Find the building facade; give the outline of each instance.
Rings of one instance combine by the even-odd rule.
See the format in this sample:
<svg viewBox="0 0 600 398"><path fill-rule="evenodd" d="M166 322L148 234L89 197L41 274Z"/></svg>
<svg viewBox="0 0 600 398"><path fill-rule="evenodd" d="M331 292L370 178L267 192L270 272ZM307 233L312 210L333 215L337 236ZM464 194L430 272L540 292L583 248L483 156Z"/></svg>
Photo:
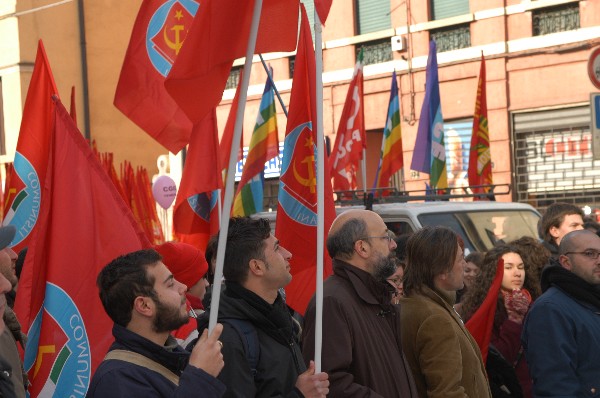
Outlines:
<svg viewBox="0 0 600 398"><path fill-rule="evenodd" d="M540 209L557 200L600 208L600 163L594 160L590 95L599 91L588 77L588 60L594 49L600 46L600 0L429 0L425 2L406 0L334 0L323 34L324 132L333 144L358 51L363 48L365 53L364 82L365 123L367 131L367 187L372 185L378 161L393 71L398 73L405 168L393 181L405 190L423 190L429 176L409 170L424 95L425 75L429 40L437 40L440 92L447 144L447 157L450 185L465 184L467 165L481 54L485 55L487 67L487 100L494 183L511 185L510 195L497 196L497 200L527 202ZM140 2L75 0L64 2L20 0L4 2L0 6L0 23L0 77L2 84L2 134L0 148L2 161L12 161L24 99L38 39L43 39L63 102L74 84L82 95L77 98L80 129L96 142L99 150L113 152L117 162L127 159L156 173L156 158L167 152L118 111L112 103L122 61ZM244 122L244 146L248 147L266 77L260 59L254 58ZM289 101L295 53L264 54L264 60L273 67L275 82L287 107ZM225 124L243 61L237 60L217 112L221 130ZM273 207L276 202L277 173L265 185L266 207ZM279 138L283 142L286 118L278 103ZM313 0L303 0L310 18L314 19ZM18 14L37 8L43 9L25 14Z"/></svg>

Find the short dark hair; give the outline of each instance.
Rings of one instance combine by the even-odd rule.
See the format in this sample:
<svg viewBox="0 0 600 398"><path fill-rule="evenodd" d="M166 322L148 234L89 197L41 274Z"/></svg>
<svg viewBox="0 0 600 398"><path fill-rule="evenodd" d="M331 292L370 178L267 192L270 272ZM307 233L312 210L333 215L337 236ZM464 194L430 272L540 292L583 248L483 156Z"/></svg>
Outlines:
<svg viewBox="0 0 600 398"><path fill-rule="evenodd" d="M441 226L426 226L416 232L408 239L406 249L406 264L404 278L404 290L406 295L421 291L423 285L434 288L434 277L440 274L450 271L454 265L459 245L459 239L457 234L449 228Z"/></svg>
<svg viewBox="0 0 600 398"><path fill-rule="evenodd" d="M362 238L364 239L368 234L367 224L365 220L357 217L348 219L338 230L333 233L329 232L326 242L327 249L331 258L350 259L354 252L354 243L358 240Z"/></svg>
<svg viewBox="0 0 600 398"><path fill-rule="evenodd" d="M396 249L395 253L398 260L400 264L404 267L406 262L406 247L408 240L412 234L413 233L404 233L394 238L394 240L397 246Z"/></svg>
<svg viewBox="0 0 600 398"><path fill-rule="evenodd" d="M208 269L206 277L211 286L214 282L214 277L213 260L216 258L218 245L218 234L214 234L216 235L212 235L208 241L205 252L205 258L208 264Z"/></svg>
<svg viewBox="0 0 600 398"><path fill-rule="evenodd" d="M145 249L123 255L113 260L100 271L96 282L99 289L100 299L106 312L115 324L126 327L131 320L133 307L135 298L139 296L150 297L153 301L158 302L158 298L154 288L155 279L148 275L147 268L162 260L161 255L153 249Z"/></svg>
<svg viewBox="0 0 600 398"><path fill-rule="evenodd" d="M270 225L268 220L264 218L255 219L248 217L232 217L229 222L225 258L223 272L225 279L229 282L241 283L245 282L248 276L250 259L259 259L264 261L265 240L269 238L271 231Z"/></svg>
<svg viewBox="0 0 600 398"><path fill-rule="evenodd" d="M583 220L584 214L582 209L575 205L561 202L557 202L550 205L546 210L540 220L540 232L544 240L551 243L555 240L550 233L550 229L553 227L559 228L562 223L563 223L565 216L575 214L580 215Z"/></svg>
<svg viewBox="0 0 600 398"><path fill-rule="evenodd" d="M484 260L485 254L486 253L478 252L470 252L465 258L465 262L470 262L474 264L479 268L481 269Z"/></svg>

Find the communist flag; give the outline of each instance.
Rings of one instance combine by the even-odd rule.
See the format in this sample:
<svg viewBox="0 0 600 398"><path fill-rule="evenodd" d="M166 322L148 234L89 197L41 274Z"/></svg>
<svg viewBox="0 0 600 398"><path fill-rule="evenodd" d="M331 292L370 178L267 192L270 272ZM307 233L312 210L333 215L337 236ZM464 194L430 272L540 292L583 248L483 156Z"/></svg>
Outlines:
<svg viewBox="0 0 600 398"><path fill-rule="evenodd" d="M374 186L378 188L386 187L390 187L390 180L394 173L402 169L403 165L403 152L401 132L399 100L396 72L394 71L392 77L392 81L387 116L382 138L381 155Z"/></svg>
<svg viewBox="0 0 600 398"><path fill-rule="evenodd" d="M366 139L364 123L363 69L363 50L361 49L356 64L352 80L349 86L344 106L340 120L332 153L329 159L329 167L330 173L333 177L333 188L337 191L353 190L357 189L356 172L359 162L363 157L363 151L366 147Z"/></svg>
<svg viewBox="0 0 600 398"><path fill-rule="evenodd" d="M322 24L324 25L329 13L331 5L333 0L315 0L314 2L314 6L317 13Z"/></svg>
<svg viewBox="0 0 600 398"><path fill-rule="evenodd" d="M232 215L237 216L246 216L263 211L263 187L265 163L279 154L276 110L274 96L274 90L270 80L267 78L256 121L247 157L244 166L242 174L233 203Z"/></svg>
<svg viewBox="0 0 600 398"><path fill-rule="evenodd" d="M491 339L494 320L497 307L498 296L502 282L504 270L504 259L498 258L497 269L495 277L482 304L470 318L465 325L477 343L481 351L484 364L487 358L488 349Z"/></svg>
<svg viewBox="0 0 600 398"><path fill-rule="evenodd" d="M286 288L286 302L302 315L316 288L316 260L317 244L325 244L317 241L317 188L315 155L316 151L316 133L312 127L316 126L315 81L315 61L311 33L306 12L302 5L300 34L289 107L278 197L279 202L275 233L282 246L286 247L293 255L291 262L292 281ZM324 230L328 231L335 216L331 184L328 169L325 167L324 195L325 201ZM332 273L331 260L324 249L324 279Z"/></svg>
<svg viewBox="0 0 600 398"><path fill-rule="evenodd" d="M485 59L482 54L481 65L473 122L473 131L472 133L468 173L469 185L473 186L482 185L488 185L493 183L492 177L491 158L487 112L486 87L486 78ZM490 190L488 188L471 188L474 193L483 193Z"/></svg>
<svg viewBox="0 0 600 398"><path fill-rule="evenodd" d="M234 132L235 123L239 102L239 97L242 84L238 84L226 123L219 145L219 149L221 156L221 165L223 180L225 182L229 165L230 155ZM243 157L243 129L240 139L240 149L238 153L238 163ZM243 76L243 70L240 73L240 83Z"/></svg>
<svg viewBox="0 0 600 398"><path fill-rule="evenodd" d="M167 90L192 121L199 122L214 107L220 102L233 61L238 58L245 57L248 41L250 27L253 15L254 0L205 0L186 38L186 42L165 82ZM265 53L279 51L293 51L296 44L299 0L263 0L255 53Z"/></svg>
<svg viewBox="0 0 600 398"><path fill-rule="evenodd" d="M95 284L97 274L110 261L120 255L151 246L133 218L131 213L60 101L56 100L52 114L52 133L46 151L49 155L46 178L43 183L43 196L38 223L30 244L19 286L15 309L28 340L24 358L24 367L32 384L29 389L31 396L57 397L84 396L94 371L103 358L113 340L111 330L113 323L105 313L98 296L98 290Z"/></svg>
<svg viewBox="0 0 600 398"><path fill-rule="evenodd" d="M49 142L52 132L52 112L53 108L52 97L58 93L42 41L39 40L34 68L26 98L16 150L13 171L10 176L6 191L3 225L15 225L17 232L14 239L11 243L11 247L17 252L28 245L32 232L37 224L43 196L41 184L45 181Z"/></svg>
<svg viewBox="0 0 600 398"><path fill-rule="evenodd" d="M164 87L164 81L179 53L199 6L198 2L190 0L167 1L163 0L144 0L138 13L124 60L115 95L114 104L119 110L143 130L172 153L178 153L189 141L192 128L192 124L173 99L169 96Z"/></svg>
<svg viewBox="0 0 600 398"><path fill-rule="evenodd" d="M173 215L173 230L178 234L197 235L193 240L196 246L204 250L211 234L218 232L218 222L217 190L223 187L218 149L218 136L216 114L216 109L214 108L195 128L189 146L175 203Z"/></svg>

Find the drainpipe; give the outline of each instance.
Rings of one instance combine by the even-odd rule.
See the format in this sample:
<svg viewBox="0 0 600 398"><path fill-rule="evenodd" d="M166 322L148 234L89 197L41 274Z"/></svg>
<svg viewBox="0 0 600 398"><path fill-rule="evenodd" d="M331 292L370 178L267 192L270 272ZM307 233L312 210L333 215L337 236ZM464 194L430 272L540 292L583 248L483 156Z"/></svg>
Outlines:
<svg viewBox="0 0 600 398"><path fill-rule="evenodd" d="M84 0L78 0L78 16L80 40L81 63L82 73L82 89L83 101L84 131L83 131L85 139L91 144L89 104L89 94L88 75L87 52L85 28Z"/></svg>

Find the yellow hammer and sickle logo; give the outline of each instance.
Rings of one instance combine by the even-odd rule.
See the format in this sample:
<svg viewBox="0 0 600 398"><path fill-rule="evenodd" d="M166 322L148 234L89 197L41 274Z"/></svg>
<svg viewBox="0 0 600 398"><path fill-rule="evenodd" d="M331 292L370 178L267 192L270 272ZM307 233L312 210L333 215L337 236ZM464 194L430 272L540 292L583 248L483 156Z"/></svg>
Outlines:
<svg viewBox="0 0 600 398"><path fill-rule="evenodd" d="M302 177L298 172L296 168L296 163L293 164L293 170L295 179L302 185L305 186L310 187L310 192L311 194L316 192L316 179L314 171L314 155L308 155L300 162L307 165L308 178ZM312 149L313 145L312 136L306 142L305 146L306 146Z"/></svg>
<svg viewBox="0 0 600 398"><path fill-rule="evenodd" d="M180 32L184 29L184 25L175 25L169 29L175 32L175 40L173 41L169 39L167 32L167 26L163 30L163 35L165 42L169 48L175 50L175 54L178 55L183 43Z"/></svg>

